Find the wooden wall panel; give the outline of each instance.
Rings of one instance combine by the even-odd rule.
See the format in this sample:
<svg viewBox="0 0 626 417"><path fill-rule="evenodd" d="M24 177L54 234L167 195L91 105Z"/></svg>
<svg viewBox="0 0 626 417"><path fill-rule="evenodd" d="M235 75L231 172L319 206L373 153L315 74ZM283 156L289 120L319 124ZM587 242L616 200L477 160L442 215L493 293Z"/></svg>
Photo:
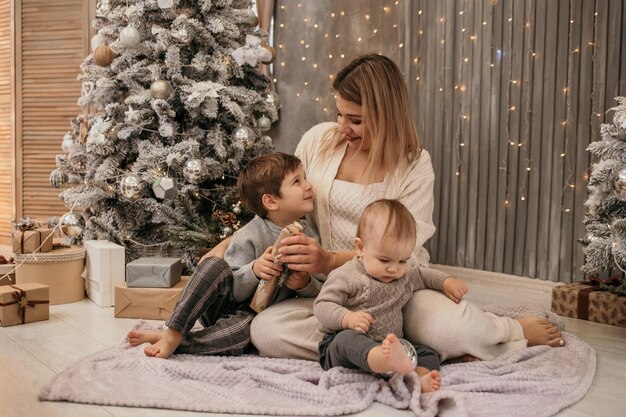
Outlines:
<svg viewBox="0 0 626 417"><path fill-rule="evenodd" d="M4 58L0 59L0 243L8 242L10 235L10 220L14 214L13 203L13 160L14 156L13 139L13 125L12 108L14 83L13 78L13 63L12 54L13 50L12 35L11 0L0 0L0 56Z"/></svg>
<svg viewBox="0 0 626 417"><path fill-rule="evenodd" d="M76 103L80 95L81 85L76 78L80 71L80 65L88 53L86 39L89 39L88 3L81 0L21 0L19 9L20 41L18 64L21 80L17 93L21 105L18 115L22 155L21 169L18 173L21 201L21 215L42 218L61 215L68 210L58 198L59 190L52 188L48 180L49 173L55 167L55 155L61 153L61 142L63 134L70 128L69 121L79 113Z"/></svg>

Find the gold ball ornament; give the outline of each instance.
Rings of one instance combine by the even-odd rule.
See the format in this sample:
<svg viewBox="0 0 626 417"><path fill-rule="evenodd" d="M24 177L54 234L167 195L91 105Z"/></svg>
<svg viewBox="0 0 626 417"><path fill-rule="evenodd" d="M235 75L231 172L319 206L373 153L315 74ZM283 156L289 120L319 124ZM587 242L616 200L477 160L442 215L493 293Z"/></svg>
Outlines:
<svg viewBox="0 0 626 417"><path fill-rule="evenodd" d="M56 168L56 169L52 171L49 177L50 184L55 188L62 188L67 184L68 180L68 176L66 172L59 168Z"/></svg>
<svg viewBox="0 0 626 417"><path fill-rule="evenodd" d="M168 81L164 80L156 80L151 84L150 89L150 93L153 98L160 99L167 99L170 95L172 90L171 86Z"/></svg>
<svg viewBox="0 0 626 417"><path fill-rule="evenodd" d="M269 45L263 45L262 47L268 50L271 54L271 59L269 60L262 60L261 62L266 65L268 65L274 62L276 58L276 49L273 47Z"/></svg>
<svg viewBox="0 0 626 417"><path fill-rule="evenodd" d="M96 64L102 67L106 67L110 65L115 57L113 52L108 45L101 45L96 48L93 55L93 59Z"/></svg>

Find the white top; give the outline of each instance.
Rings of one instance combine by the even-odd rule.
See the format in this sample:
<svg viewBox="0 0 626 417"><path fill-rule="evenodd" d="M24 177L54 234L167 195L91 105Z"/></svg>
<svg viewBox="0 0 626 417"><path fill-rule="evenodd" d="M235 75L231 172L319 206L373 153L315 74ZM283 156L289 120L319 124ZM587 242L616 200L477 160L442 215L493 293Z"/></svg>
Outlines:
<svg viewBox="0 0 626 417"><path fill-rule="evenodd" d="M369 186L335 179L332 184L329 196L330 218L331 246L331 250L354 250L354 241L358 224L358 220L365 207L374 201L384 198L385 190L384 183L376 183ZM355 213L359 214L355 217Z"/></svg>

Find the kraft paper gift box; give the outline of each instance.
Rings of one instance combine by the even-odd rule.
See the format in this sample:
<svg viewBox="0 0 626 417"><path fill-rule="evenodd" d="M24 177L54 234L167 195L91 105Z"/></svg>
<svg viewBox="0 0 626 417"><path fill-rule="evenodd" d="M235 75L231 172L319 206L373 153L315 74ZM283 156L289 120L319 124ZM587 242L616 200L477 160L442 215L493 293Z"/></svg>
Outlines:
<svg viewBox="0 0 626 417"><path fill-rule="evenodd" d="M16 284L35 282L49 286L50 304L64 304L82 300L85 296L85 286L82 274L84 268L85 248L78 246L67 247L45 253L36 253L15 255L15 263L21 266L16 270Z"/></svg>
<svg viewBox="0 0 626 417"><path fill-rule="evenodd" d="M552 291L552 311L560 315L607 324L626 327L626 297L616 295L606 291L600 291L599 286L594 285L590 282L575 282L554 287Z"/></svg>
<svg viewBox="0 0 626 417"><path fill-rule="evenodd" d="M37 229L17 230L12 231L12 249L14 254L21 254L39 252L48 252L52 250L53 246L53 229L45 228L35 228Z"/></svg>
<svg viewBox="0 0 626 417"><path fill-rule="evenodd" d="M183 277L173 288L130 288L125 284L121 284L115 287L115 301L114 316L120 318L127 318L165 320L170 316L185 286L189 282L189 277Z"/></svg>
<svg viewBox="0 0 626 417"><path fill-rule="evenodd" d="M12 285L16 283L15 278L15 269L16 265L9 263L7 264L0 264L0 286L8 285Z"/></svg>
<svg viewBox="0 0 626 417"><path fill-rule="evenodd" d="M175 258L149 257L144 257L131 262L126 265L126 283L128 287L157 288L170 288L180 281L182 270L181 258Z"/></svg>
<svg viewBox="0 0 626 417"><path fill-rule="evenodd" d="M0 287L0 326L4 327L46 320L49 320L49 288L45 285L34 283L26 283Z"/></svg>
<svg viewBox="0 0 626 417"><path fill-rule="evenodd" d="M125 248L112 242L105 240L85 240L83 244L86 250L86 265L83 274L87 296L96 303L99 307L109 307L114 305L115 286L124 283L125 279Z"/></svg>

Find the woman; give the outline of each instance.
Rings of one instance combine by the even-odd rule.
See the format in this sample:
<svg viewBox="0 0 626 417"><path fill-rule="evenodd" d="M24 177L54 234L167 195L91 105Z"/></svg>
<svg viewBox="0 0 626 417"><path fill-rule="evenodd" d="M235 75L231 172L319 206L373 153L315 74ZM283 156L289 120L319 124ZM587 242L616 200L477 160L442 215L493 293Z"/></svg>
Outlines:
<svg viewBox="0 0 626 417"><path fill-rule="evenodd" d="M310 219L319 229L322 246L304 235L283 239L282 258L291 269L313 273L326 273L355 256L353 245L357 222L364 207L372 201L383 198L400 200L410 210L418 225L414 261L423 266L428 265L429 255L422 245L436 232L432 219L434 174L429 154L421 148L413 119L409 95L398 67L389 58L373 54L359 57L338 73L333 84L337 97L338 122L316 125L304 135L295 152L303 162L307 178L313 185L316 195L314 215ZM413 342L427 345L439 352L443 360L468 354L481 359L491 359L505 352L531 345L546 344L556 347L565 344L558 329L543 318L531 317L516 320L483 312L465 301L455 304L438 292L423 290L415 293L404 311L406 336ZM322 337L312 310L313 300L300 298L286 301L268 308L252 321L251 340L262 356L289 357L318 360L318 343Z"/></svg>

